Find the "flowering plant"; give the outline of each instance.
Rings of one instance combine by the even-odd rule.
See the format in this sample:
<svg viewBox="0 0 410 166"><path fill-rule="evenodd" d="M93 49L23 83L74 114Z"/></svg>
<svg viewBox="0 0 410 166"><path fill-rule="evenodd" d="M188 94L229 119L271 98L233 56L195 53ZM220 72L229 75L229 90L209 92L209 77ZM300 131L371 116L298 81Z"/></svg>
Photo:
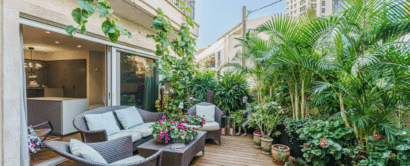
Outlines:
<svg viewBox="0 0 410 166"><path fill-rule="evenodd" d="M197 116L199 115L191 116L189 114L185 113L184 116L181 116L181 120L183 123L187 123L191 125L199 125L203 126L205 123L205 118L204 120L205 114L203 117Z"/></svg>
<svg viewBox="0 0 410 166"><path fill-rule="evenodd" d="M198 133L195 129L187 128L183 126L181 121L177 122L170 120L169 122L165 115L160 120L155 122L155 124L151 125L150 128L153 128L152 134L154 138L155 138L159 141L162 141L166 143L169 143L174 140L175 141L183 142L184 140L188 142L189 141L193 140L194 137L198 135Z"/></svg>

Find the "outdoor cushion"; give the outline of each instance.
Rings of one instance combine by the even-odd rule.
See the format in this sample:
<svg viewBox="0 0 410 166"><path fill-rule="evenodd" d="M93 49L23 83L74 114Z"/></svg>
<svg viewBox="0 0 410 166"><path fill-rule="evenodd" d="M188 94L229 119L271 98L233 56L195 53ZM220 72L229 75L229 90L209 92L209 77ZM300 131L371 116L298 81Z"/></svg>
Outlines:
<svg viewBox="0 0 410 166"><path fill-rule="evenodd" d="M155 123L156 122L148 122L150 123L145 123L141 125L137 126L127 130L125 131L135 131L141 133L141 136L144 137L150 136L153 130L152 128L149 128L151 125Z"/></svg>
<svg viewBox="0 0 410 166"><path fill-rule="evenodd" d="M116 161L110 164L125 164L134 163L145 159L145 158L138 155L130 157L120 160Z"/></svg>
<svg viewBox="0 0 410 166"><path fill-rule="evenodd" d="M215 122L206 122L203 126L203 127L198 129L198 130L205 131L213 131L221 129L219 127L219 123Z"/></svg>
<svg viewBox="0 0 410 166"><path fill-rule="evenodd" d="M140 139L141 139L141 133L134 131L127 131L121 130L120 132L112 135L108 136L108 140L112 140L126 136L132 136L132 142L134 142Z"/></svg>
<svg viewBox="0 0 410 166"><path fill-rule="evenodd" d="M138 110L134 107L128 107L128 108L117 110L115 110L115 112L119 121L121 124L125 129L129 129L144 123L144 122Z"/></svg>
<svg viewBox="0 0 410 166"><path fill-rule="evenodd" d="M198 105L196 107L196 114L201 117L203 117L203 115L205 115L204 120L205 118L205 122L214 122L215 120L215 105L204 106Z"/></svg>
<svg viewBox="0 0 410 166"><path fill-rule="evenodd" d="M83 158L86 160L107 164L106 160L102 157L100 153L99 153L91 147L84 143L80 141L75 139L71 139L70 142L70 150L73 155Z"/></svg>
<svg viewBox="0 0 410 166"><path fill-rule="evenodd" d="M99 114L88 114L84 115L87 122L87 125L90 131L101 130L106 130L107 136L120 132L120 129L117 124L114 116L113 112L105 112L107 113Z"/></svg>

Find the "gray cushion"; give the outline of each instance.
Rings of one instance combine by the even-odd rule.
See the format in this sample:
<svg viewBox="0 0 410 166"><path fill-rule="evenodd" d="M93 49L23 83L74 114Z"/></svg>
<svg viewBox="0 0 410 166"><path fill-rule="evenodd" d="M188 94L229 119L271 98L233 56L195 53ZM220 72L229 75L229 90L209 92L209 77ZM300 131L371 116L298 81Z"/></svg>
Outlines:
<svg viewBox="0 0 410 166"><path fill-rule="evenodd" d="M87 125L90 131L102 130L106 130L107 135L111 135L120 132L120 129L117 124L114 116L113 112L105 112L107 113L99 114L88 114L84 115L87 122Z"/></svg>
<svg viewBox="0 0 410 166"><path fill-rule="evenodd" d="M215 131L220 129L219 127L219 123L215 122L206 122L203 126L203 127L198 129L198 130L205 131Z"/></svg>
<svg viewBox="0 0 410 166"><path fill-rule="evenodd" d="M132 142L134 142L140 139L141 139L141 133L134 131L129 131L121 130L120 132L112 135L108 136L108 140L112 140L123 137L127 136L131 136L132 138Z"/></svg>
<svg viewBox="0 0 410 166"><path fill-rule="evenodd" d="M144 123L144 122L138 110L134 107L128 107L128 108L117 110L115 110L115 112L119 121L121 124L125 129L129 129Z"/></svg>
<svg viewBox="0 0 410 166"><path fill-rule="evenodd" d="M112 164L125 164L134 163L140 161L145 160L145 158L141 156L137 155L135 156L130 157L120 160L119 160L115 162L111 163Z"/></svg>
<svg viewBox="0 0 410 166"><path fill-rule="evenodd" d="M84 143L80 141L75 139L71 139L70 142L70 150L73 155L83 158L86 160L92 161L100 163L107 164L107 161L95 150L91 147Z"/></svg>
<svg viewBox="0 0 410 166"><path fill-rule="evenodd" d="M156 122L148 122L150 123L145 123L141 125L137 126L127 130L125 131L133 131L141 133L141 136L144 137L150 136L153 130L154 129L148 127L155 123Z"/></svg>
<svg viewBox="0 0 410 166"><path fill-rule="evenodd" d="M205 114L204 120L205 118L205 122L214 122L215 120L215 105L204 106L198 105L196 107L196 115L201 116L199 117L203 117Z"/></svg>

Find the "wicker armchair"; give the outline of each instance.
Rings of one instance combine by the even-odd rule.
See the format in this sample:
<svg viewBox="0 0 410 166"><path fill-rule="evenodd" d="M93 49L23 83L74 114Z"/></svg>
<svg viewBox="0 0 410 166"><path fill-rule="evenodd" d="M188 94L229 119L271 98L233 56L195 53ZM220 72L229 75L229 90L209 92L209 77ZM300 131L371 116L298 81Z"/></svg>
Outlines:
<svg viewBox="0 0 410 166"><path fill-rule="evenodd" d="M219 125L219 130L211 131L207 131L206 138L207 139L212 139L215 141L221 146L221 124L223 113L219 108L215 106L215 120ZM205 106L214 105L214 104L206 102L202 102L195 105L188 110L188 113L191 115L196 115L196 106L198 105Z"/></svg>
<svg viewBox="0 0 410 166"><path fill-rule="evenodd" d="M90 131L88 128L84 115L89 114L100 114L104 113L121 109L127 108L129 106L105 106L107 107L102 107L91 110L78 115L74 118L73 123L74 127L82 133L82 137L83 141L87 143L91 143L107 141L108 137L105 130L95 131ZM158 121L163 115L164 117L164 113L160 112L150 112L139 109L138 110L144 122L145 123ZM137 146L150 140L154 137L151 136L147 136L149 137L142 138L138 140L133 143L133 148L135 151ZM118 120L117 118L116 120L117 124L120 128L122 130L124 129Z"/></svg>
<svg viewBox="0 0 410 166"><path fill-rule="evenodd" d="M98 163L93 161L89 161L77 156L72 155L70 149L70 143L68 142L52 141L45 143L46 147L50 149L60 155L74 161L76 165L83 166L83 165L92 166L113 166L116 164L110 164L111 163L133 156L133 150L131 146L132 142L131 140L131 136L125 136L127 137L122 137L114 140L97 143L86 143L90 146L103 156L103 157L109 164L108 164ZM146 159L139 161L133 163L125 164L127 166L156 166L161 165L162 153L164 152L160 150ZM120 165L124 166L124 164Z"/></svg>

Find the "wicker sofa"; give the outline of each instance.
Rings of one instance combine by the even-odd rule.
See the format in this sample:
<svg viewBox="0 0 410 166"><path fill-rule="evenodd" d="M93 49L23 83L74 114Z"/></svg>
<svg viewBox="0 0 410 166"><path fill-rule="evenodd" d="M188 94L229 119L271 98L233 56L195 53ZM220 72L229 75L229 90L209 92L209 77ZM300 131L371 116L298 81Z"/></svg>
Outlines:
<svg viewBox="0 0 410 166"><path fill-rule="evenodd" d="M86 160L80 157L71 154L70 147L70 142L50 141L45 143L45 146L60 155L74 161L76 165L98 166L120 166L118 165L125 166L157 166L161 165L162 155L163 151L161 150L150 156L144 159L139 156L133 156L133 150L131 146L132 142L131 140L131 136L125 136L127 137L122 137L114 140L96 143L86 143L91 147L99 153L100 153L103 158L109 163L107 164L99 163L92 161ZM130 163L122 164L115 164L115 162L120 160L133 158L134 157L139 158L138 161L134 161Z"/></svg>
<svg viewBox="0 0 410 166"><path fill-rule="evenodd" d="M102 107L91 110L78 115L74 118L73 123L74 127L82 133L83 141L87 143L90 143L101 142L109 140L109 138L107 135L105 130L94 131L90 131L88 128L86 120L84 115L89 114L100 114L121 109L127 108L129 106L105 106L107 107ZM157 121L163 116L164 116L164 113L152 112L145 111L140 109L138 109L139 112L145 124L146 123L150 123ZM145 134L148 136L143 136L139 139L135 141L133 141L133 150L135 151L137 146L148 141L153 138L150 134ZM117 116L116 118L116 122L120 129L124 130L123 126L119 122Z"/></svg>
<svg viewBox="0 0 410 166"><path fill-rule="evenodd" d="M221 146L221 124L223 113L219 108L215 106L215 123L216 121L219 125L219 129L215 130L204 130L206 124L205 124L203 129L198 129L204 131L206 131L207 132L206 137L206 139L212 139L215 141ZM207 106L214 105L214 104L206 102L202 102L195 105L188 110L189 115L196 115L196 106L200 105L203 106Z"/></svg>

